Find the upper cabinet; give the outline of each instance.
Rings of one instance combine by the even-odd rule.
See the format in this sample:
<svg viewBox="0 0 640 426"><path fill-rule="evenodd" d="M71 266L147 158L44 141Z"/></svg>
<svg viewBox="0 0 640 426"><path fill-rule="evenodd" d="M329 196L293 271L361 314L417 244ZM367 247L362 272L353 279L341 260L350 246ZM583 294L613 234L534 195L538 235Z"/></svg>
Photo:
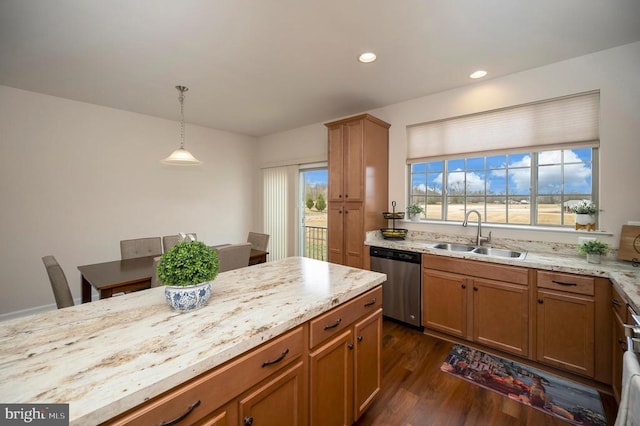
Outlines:
<svg viewBox="0 0 640 426"><path fill-rule="evenodd" d="M329 261L355 267L366 268L364 251L365 232L385 227L386 223L381 213L388 210L388 134L389 124L368 114L364 114L326 124L328 131L329 184L328 191L329 214L328 219L328 239Z"/></svg>

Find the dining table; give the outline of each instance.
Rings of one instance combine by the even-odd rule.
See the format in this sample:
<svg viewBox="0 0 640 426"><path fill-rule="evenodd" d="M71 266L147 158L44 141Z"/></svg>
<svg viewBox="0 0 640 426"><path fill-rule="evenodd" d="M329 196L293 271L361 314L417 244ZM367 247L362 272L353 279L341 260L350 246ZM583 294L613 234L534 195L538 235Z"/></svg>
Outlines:
<svg viewBox="0 0 640 426"><path fill-rule="evenodd" d="M92 302L92 287L97 291L100 299L108 298L115 294L146 289L151 287L151 282L154 272L154 259L159 256L150 256L118 260L86 265L78 266L81 276L81 285L82 303ZM249 265L266 262L267 251L251 249Z"/></svg>
<svg viewBox="0 0 640 426"><path fill-rule="evenodd" d="M78 266L81 276L81 281L82 303L92 302L91 287L95 288L98 292L100 299L108 298L117 293L135 291L150 288L152 276L155 273L153 268L155 256L143 257L119 260L93 264Z"/></svg>

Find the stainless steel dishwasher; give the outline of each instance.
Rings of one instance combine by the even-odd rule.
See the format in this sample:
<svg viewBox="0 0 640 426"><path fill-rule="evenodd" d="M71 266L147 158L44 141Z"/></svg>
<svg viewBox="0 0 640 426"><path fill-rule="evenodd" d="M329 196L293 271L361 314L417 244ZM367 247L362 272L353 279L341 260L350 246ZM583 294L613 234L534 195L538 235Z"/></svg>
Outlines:
<svg viewBox="0 0 640 426"><path fill-rule="evenodd" d="M383 315L387 317L421 329L421 254L412 252L378 247L370 247L371 270L387 274L387 280L383 285Z"/></svg>

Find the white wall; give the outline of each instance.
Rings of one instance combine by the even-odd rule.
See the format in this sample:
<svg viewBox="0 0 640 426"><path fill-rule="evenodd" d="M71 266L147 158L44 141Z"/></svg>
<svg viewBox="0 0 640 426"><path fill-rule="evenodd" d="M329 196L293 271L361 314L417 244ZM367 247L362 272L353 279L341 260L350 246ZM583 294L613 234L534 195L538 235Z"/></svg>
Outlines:
<svg viewBox="0 0 640 426"><path fill-rule="evenodd" d="M627 45L503 77L479 82L469 86L428 96L370 111L374 115L390 123L389 200L396 200L400 206L406 205L406 127L413 124L462 115L598 89L601 93L600 206L603 210L599 218L601 229L611 234L600 237L617 248L621 225L630 220L640 220L640 200L637 195L640 178L640 84L638 77L640 66L640 42ZM314 153L318 146L326 147L326 130L321 122L314 125L287 132L286 137L276 141L272 138L260 138L262 152L269 152L272 157L287 157L292 149L304 151L303 143ZM577 243L577 235L572 232L523 231L499 227L492 230L494 238L528 239L553 242ZM408 221L401 226L411 229L466 235L475 234L475 229L464 229L458 225L417 224Z"/></svg>
<svg viewBox="0 0 640 426"><path fill-rule="evenodd" d="M0 232L3 241L0 251L1 288L0 314L51 304L55 301L40 257L51 254L57 258L66 274L74 297L80 297L80 278L77 265L120 259L119 243L121 239L172 234L182 231L197 233L200 240L213 244L245 241L255 222L256 172L257 160L256 139L187 124L185 145L204 164L195 168L160 165L159 161L179 146L179 122L44 95L0 86L0 183L1 209Z"/></svg>

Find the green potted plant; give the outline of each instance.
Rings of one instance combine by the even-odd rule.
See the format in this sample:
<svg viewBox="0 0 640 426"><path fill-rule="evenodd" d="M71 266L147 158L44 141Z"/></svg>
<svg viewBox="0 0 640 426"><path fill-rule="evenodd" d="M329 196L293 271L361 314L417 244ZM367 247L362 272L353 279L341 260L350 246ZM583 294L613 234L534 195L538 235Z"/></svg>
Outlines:
<svg viewBox="0 0 640 426"><path fill-rule="evenodd" d="M595 230L596 219L595 216L598 211L596 204L589 200L584 200L571 207L571 211L575 213L575 217L576 229L580 229L585 228L589 231L590 230Z"/></svg>
<svg viewBox="0 0 640 426"><path fill-rule="evenodd" d="M588 263L601 263L601 256L606 255L609 250L609 245L600 241L596 240L591 240L583 243L578 246L578 252L582 254L586 254Z"/></svg>
<svg viewBox="0 0 640 426"><path fill-rule="evenodd" d="M419 205L414 203L414 204L409 205L406 210L406 212L411 220L415 221L419 221L420 220L420 216L419 215L424 211L423 207Z"/></svg>
<svg viewBox="0 0 640 426"><path fill-rule="evenodd" d="M165 295L168 305L175 310L183 312L194 310L204 305L211 295L211 282L217 276L219 268L218 258L216 250L198 241L182 241L173 246L170 250L162 255L157 266L158 279L165 287Z"/></svg>

